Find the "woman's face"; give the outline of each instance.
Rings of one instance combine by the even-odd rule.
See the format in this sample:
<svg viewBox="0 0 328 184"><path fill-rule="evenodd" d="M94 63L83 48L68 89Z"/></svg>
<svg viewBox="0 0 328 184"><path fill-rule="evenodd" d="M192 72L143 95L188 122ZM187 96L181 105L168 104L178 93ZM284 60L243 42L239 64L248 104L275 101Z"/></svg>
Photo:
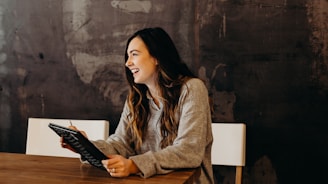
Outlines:
<svg viewBox="0 0 328 184"><path fill-rule="evenodd" d="M131 41L128 46L127 52L128 58L128 59L125 64L128 69L132 72L134 78L134 82L136 83L143 84L147 85L148 87L156 85L157 67L158 63L156 59L150 55L148 50L141 38L137 37L136 37L131 40Z"/></svg>

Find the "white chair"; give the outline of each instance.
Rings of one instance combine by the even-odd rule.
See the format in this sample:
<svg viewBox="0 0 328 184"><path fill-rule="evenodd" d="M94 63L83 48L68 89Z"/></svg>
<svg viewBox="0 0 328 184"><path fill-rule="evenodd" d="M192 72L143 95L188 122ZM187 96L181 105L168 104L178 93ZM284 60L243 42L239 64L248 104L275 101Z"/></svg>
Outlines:
<svg viewBox="0 0 328 184"><path fill-rule="evenodd" d="M105 120L80 120L58 119L34 118L29 118L28 121L27 139L26 144L26 154L35 155L53 156L66 157L72 157L76 158L80 157L80 155L71 151L67 149L62 148L60 144L60 137L53 131L48 127L48 124L51 123L57 124L66 127L70 126L70 122L80 130L85 131L87 135L90 140L106 139L109 135L109 122Z"/></svg>
<svg viewBox="0 0 328 184"><path fill-rule="evenodd" d="M245 166L246 136L246 125L243 123L212 123L213 142L212 149L212 165L236 166L236 171L235 184L241 184L242 180L242 167Z"/></svg>

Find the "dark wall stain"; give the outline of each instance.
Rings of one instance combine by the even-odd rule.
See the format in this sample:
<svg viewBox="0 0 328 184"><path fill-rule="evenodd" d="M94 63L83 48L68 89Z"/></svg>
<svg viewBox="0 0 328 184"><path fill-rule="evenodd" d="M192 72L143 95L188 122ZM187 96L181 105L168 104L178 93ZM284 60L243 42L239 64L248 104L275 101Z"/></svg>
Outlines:
<svg viewBox="0 0 328 184"><path fill-rule="evenodd" d="M109 1L105 0L89 1L51 0L46 1L30 0L25 1L4 0L0 4L0 151L25 153L27 117L37 117L78 119L108 119L111 123L110 133L113 133L118 122L127 91L124 76L123 54L126 40L131 33L143 27L160 26L166 29L175 41L182 57L197 75L205 81L213 101L213 122L230 122L241 121L247 123L247 159L243 178L245 183L321 183L326 172L325 166L328 162L327 128L328 100L328 64L327 15L328 3L324 0L313 1L309 0L236 0L232 1L212 0L196 0L166 1L162 0L134 1L134 6L128 5L133 1ZM230 176L234 171L232 167L214 166L215 174L219 183L224 183L234 181Z"/></svg>

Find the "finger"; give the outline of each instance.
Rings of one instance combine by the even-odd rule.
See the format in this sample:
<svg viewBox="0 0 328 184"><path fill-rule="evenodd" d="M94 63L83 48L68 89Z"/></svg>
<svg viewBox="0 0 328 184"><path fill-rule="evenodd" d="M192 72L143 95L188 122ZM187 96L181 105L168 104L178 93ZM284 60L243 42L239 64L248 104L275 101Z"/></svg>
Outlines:
<svg viewBox="0 0 328 184"><path fill-rule="evenodd" d="M120 175L116 168L111 168L113 169L109 169L109 172L111 176L116 177Z"/></svg>
<svg viewBox="0 0 328 184"><path fill-rule="evenodd" d="M78 127L75 126L69 126L67 127L73 130L79 131L84 137L88 138L88 137L85 131L82 131L76 128Z"/></svg>
<svg viewBox="0 0 328 184"><path fill-rule="evenodd" d="M104 166L105 168L110 175L112 175L116 173L118 171L114 168L108 168L105 164Z"/></svg>
<svg viewBox="0 0 328 184"><path fill-rule="evenodd" d="M117 177L117 174L112 172L109 172L112 177Z"/></svg>
<svg viewBox="0 0 328 184"><path fill-rule="evenodd" d="M110 165L108 160L102 160L103 167L107 170L108 173L113 174L111 173L116 173L117 171L117 169L115 165L111 164Z"/></svg>
<svg viewBox="0 0 328 184"><path fill-rule="evenodd" d="M88 138L88 137L85 131L80 131L83 136L87 138Z"/></svg>
<svg viewBox="0 0 328 184"><path fill-rule="evenodd" d="M67 127L74 130L78 130L76 126L69 126Z"/></svg>
<svg viewBox="0 0 328 184"><path fill-rule="evenodd" d="M104 166L106 168L112 169L115 168L117 172L118 167L119 168L122 167L121 161L117 155L108 155L106 156L110 159L102 160L103 167Z"/></svg>
<svg viewBox="0 0 328 184"><path fill-rule="evenodd" d="M63 142L62 141L61 146L62 148L66 148L67 146L67 144Z"/></svg>
<svg viewBox="0 0 328 184"><path fill-rule="evenodd" d="M103 160L101 161L103 165L106 169L107 166L108 164L108 160ZM105 167L105 166L106 166L106 167Z"/></svg>
<svg viewBox="0 0 328 184"><path fill-rule="evenodd" d="M65 147L68 146L63 137L60 137L60 141L61 147Z"/></svg>
<svg viewBox="0 0 328 184"><path fill-rule="evenodd" d="M61 144L65 142L64 141L63 137L60 137L60 142Z"/></svg>
<svg viewBox="0 0 328 184"><path fill-rule="evenodd" d="M64 142L62 142L61 145L62 148L68 149L76 153L78 152L68 144Z"/></svg>
<svg viewBox="0 0 328 184"><path fill-rule="evenodd" d="M129 176L129 173L122 172L122 171L116 168L115 171L116 172L109 172L109 174L113 177L125 177Z"/></svg>
<svg viewBox="0 0 328 184"><path fill-rule="evenodd" d="M116 173L116 168L112 168L111 170L110 168L110 173Z"/></svg>

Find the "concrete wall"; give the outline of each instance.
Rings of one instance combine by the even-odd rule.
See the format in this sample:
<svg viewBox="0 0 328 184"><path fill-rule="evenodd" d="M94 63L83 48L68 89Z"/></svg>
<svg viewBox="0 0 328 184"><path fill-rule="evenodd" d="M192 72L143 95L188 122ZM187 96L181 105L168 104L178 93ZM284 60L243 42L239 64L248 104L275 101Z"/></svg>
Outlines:
<svg viewBox="0 0 328 184"><path fill-rule="evenodd" d="M197 75L206 81L214 106L213 122L234 122L241 121L247 123L247 164L244 170L244 183L321 183L327 170L324 166L328 164L328 136L327 132L328 94L328 9L328 2L324 0L184 0L177 1L157 0L3 0L0 3L0 151L25 153L27 117L37 117L79 119L108 119L111 123L111 133L115 130L127 90L123 73L123 54L126 41L130 34L140 28L160 26L167 30L174 40L183 58ZM214 168L219 183L233 181L233 168L216 166Z"/></svg>

